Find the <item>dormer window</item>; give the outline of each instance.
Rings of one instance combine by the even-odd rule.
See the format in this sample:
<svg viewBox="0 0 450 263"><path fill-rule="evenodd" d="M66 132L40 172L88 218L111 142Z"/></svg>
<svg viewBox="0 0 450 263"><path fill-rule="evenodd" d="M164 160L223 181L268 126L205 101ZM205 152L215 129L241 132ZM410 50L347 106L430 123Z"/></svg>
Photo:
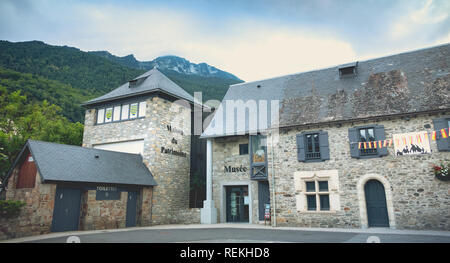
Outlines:
<svg viewBox="0 0 450 263"><path fill-rule="evenodd" d="M145 77L134 79L130 81L129 82L129 88L134 88L138 86L147 79L148 76L145 76Z"/></svg>
<svg viewBox="0 0 450 263"><path fill-rule="evenodd" d="M346 64L339 67L339 77L342 78L351 77L355 76L357 71L356 70L358 62L353 63L347 64Z"/></svg>

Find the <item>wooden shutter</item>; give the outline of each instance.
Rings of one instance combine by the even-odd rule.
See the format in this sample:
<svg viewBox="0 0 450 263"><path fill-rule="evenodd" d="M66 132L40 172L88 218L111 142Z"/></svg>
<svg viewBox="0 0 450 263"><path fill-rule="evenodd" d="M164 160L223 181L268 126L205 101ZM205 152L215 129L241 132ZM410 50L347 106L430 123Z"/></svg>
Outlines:
<svg viewBox="0 0 450 263"><path fill-rule="evenodd" d="M306 158L305 151L304 138L303 134L299 134L296 136L297 144L297 151L298 161L304 162Z"/></svg>
<svg viewBox="0 0 450 263"><path fill-rule="evenodd" d="M356 128L349 128L348 133L350 145L350 154L352 158L360 158L360 150L358 149L359 135L359 130Z"/></svg>
<svg viewBox="0 0 450 263"><path fill-rule="evenodd" d="M35 181L37 170L35 163L31 154L28 154L28 155L25 159L20 168L16 188L34 188L35 184Z"/></svg>
<svg viewBox="0 0 450 263"><path fill-rule="evenodd" d="M320 150L321 160L329 160L330 158L329 146L328 137L328 133L325 131L320 131L319 134L319 142Z"/></svg>
<svg viewBox="0 0 450 263"><path fill-rule="evenodd" d="M382 140L384 141L386 139L385 134L384 126L382 125L376 125L375 127L374 125L374 130L375 140L378 141ZM387 147L383 147L379 148L378 146L377 151L378 156L384 156L388 155L388 151Z"/></svg>
<svg viewBox="0 0 450 263"><path fill-rule="evenodd" d="M450 151L450 139L448 138L442 138L442 136L440 132L441 129L448 128L448 118L436 118L438 119L433 119L433 123L434 129L436 132L436 141L437 147L439 151Z"/></svg>

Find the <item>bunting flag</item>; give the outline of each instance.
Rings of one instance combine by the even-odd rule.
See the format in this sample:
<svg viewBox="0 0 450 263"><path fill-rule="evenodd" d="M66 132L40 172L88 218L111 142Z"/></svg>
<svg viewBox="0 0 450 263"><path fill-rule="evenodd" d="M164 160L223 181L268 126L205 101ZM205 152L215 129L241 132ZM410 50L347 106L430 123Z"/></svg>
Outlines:
<svg viewBox="0 0 450 263"><path fill-rule="evenodd" d="M404 145L411 144L420 144L424 142L428 142L430 139L434 141L438 139L448 139L450 136L450 128L445 128L438 130L433 130L429 132L425 132L417 134L401 136L394 138L395 142L395 145L399 145L402 141ZM387 139L389 140L384 140L364 142L349 142L352 144L358 143L358 149L374 149L386 147L391 147L393 143L393 139Z"/></svg>
<svg viewBox="0 0 450 263"><path fill-rule="evenodd" d="M417 138L417 142L421 143L422 141L421 135L419 134L418 133L416 140Z"/></svg>
<svg viewBox="0 0 450 263"><path fill-rule="evenodd" d="M445 130L446 129L442 129L440 130L441 132L442 138L447 138L448 136Z"/></svg>

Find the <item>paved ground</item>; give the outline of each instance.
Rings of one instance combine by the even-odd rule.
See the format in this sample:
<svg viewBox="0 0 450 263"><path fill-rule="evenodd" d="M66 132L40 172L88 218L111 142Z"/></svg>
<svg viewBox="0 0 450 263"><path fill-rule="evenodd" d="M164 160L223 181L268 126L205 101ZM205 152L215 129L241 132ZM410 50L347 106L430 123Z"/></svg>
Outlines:
<svg viewBox="0 0 450 263"><path fill-rule="evenodd" d="M61 243L65 243L70 236L77 236L82 243L170 243L174 242L211 243L252 243L256 242L261 243L285 242L316 243L366 243L369 237L373 240L378 240L382 243L427 243L431 242L436 243L450 243L450 232L442 231L416 231L381 229L330 229L308 228L278 228L266 227L258 225L238 224L219 224L215 225L174 225L95 231L84 231L57 233L12 240L6 242Z"/></svg>

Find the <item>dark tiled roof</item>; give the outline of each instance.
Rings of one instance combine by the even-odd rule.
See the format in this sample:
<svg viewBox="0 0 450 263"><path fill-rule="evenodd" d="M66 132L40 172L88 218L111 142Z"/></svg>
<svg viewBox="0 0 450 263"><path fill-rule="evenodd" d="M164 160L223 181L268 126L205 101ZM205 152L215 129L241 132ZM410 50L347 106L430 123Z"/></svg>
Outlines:
<svg viewBox="0 0 450 263"><path fill-rule="evenodd" d="M139 76L133 80L124 84L110 92L104 95L86 102L82 105L90 105L109 101L124 98L156 92L161 92L169 95L176 98L188 100L190 103L194 103L194 98L182 88L176 84L155 68Z"/></svg>
<svg viewBox="0 0 450 263"><path fill-rule="evenodd" d="M450 109L450 44L438 46L390 56L318 70L284 76L272 79L234 85L230 87L218 111L226 109L224 100L249 100L254 98L272 100L280 99L279 110L280 127L335 121L340 121L389 115ZM202 137L214 137L232 135L236 133L239 129L224 120L224 128L218 129L208 127ZM347 66L356 66L356 75L340 77L338 69ZM217 120L215 116L211 123ZM257 89L258 84L261 88Z"/></svg>
<svg viewBox="0 0 450 263"><path fill-rule="evenodd" d="M157 185L151 173L142 161L142 157L138 154L133 154L109 151L97 149L32 140L28 140L23 150L16 160L15 166L26 148L29 149L37 165L40 174L44 182L52 181L86 183L93 183L116 184L131 185L152 186ZM12 168L8 176L12 173Z"/></svg>

